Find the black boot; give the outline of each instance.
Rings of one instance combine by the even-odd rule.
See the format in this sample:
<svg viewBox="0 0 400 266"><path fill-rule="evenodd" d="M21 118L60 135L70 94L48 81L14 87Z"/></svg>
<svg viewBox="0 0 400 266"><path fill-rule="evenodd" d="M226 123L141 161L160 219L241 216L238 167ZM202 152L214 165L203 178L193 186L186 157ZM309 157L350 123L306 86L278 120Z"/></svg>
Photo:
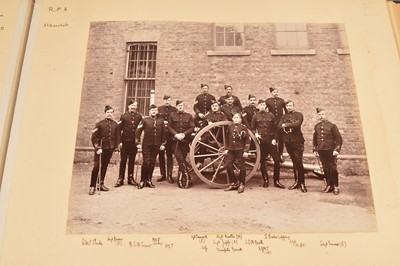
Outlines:
<svg viewBox="0 0 400 266"><path fill-rule="evenodd" d="M300 185L296 179L294 183L294 184L287 189L291 190L296 189L300 187Z"/></svg>
<svg viewBox="0 0 400 266"><path fill-rule="evenodd" d="M306 193L307 191L307 189L304 183L300 184L300 186L301 192Z"/></svg>
<svg viewBox="0 0 400 266"><path fill-rule="evenodd" d="M128 177L128 184L134 186L138 186L138 183L132 178L134 177L130 177L129 179Z"/></svg>
<svg viewBox="0 0 400 266"><path fill-rule="evenodd" d="M118 178L118 179L115 185L113 186L115 187L119 187L123 185L124 183L124 179L122 178Z"/></svg>
<svg viewBox="0 0 400 266"><path fill-rule="evenodd" d="M161 182L165 180L166 180L166 179L165 175L163 175L157 179L157 182Z"/></svg>
<svg viewBox="0 0 400 266"><path fill-rule="evenodd" d="M280 183L279 180L274 180L274 187L281 188L279 189L283 189L286 187Z"/></svg>
<svg viewBox="0 0 400 266"><path fill-rule="evenodd" d="M147 180L146 182L146 186L151 188L155 188L154 184L150 181L152 180Z"/></svg>
<svg viewBox="0 0 400 266"><path fill-rule="evenodd" d="M244 188L245 188L243 183L240 183L239 187L238 188L238 193L243 193L244 192Z"/></svg>
<svg viewBox="0 0 400 266"><path fill-rule="evenodd" d="M324 188L325 189L321 191L324 193L329 193L333 191L333 186L329 185L325 185L327 186Z"/></svg>
<svg viewBox="0 0 400 266"><path fill-rule="evenodd" d="M236 181L235 183L230 184L225 190L225 191L229 191L236 190L238 189L239 185Z"/></svg>
<svg viewBox="0 0 400 266"><path fill-rule="evenodd" d="M269 184L268 176L265 164L262 164L261 167L261 172L263 180L263 185L261 185L265 188L266 188L270 185Z"/></svg>

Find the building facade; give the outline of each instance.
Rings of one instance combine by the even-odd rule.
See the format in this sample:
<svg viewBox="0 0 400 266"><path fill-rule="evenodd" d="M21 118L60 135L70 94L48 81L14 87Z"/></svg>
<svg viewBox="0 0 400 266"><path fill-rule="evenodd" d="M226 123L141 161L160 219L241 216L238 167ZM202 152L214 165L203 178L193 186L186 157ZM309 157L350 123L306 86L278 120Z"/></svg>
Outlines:
<svg viewBox="0 0 400 266"><path fill-rule="evenodd" d="M274 87L278 89L282 98L294 101L296 109L304 114L303 132L306 140L305 153L312 153L312 141L313 127L317 122L316 107L325 108L329 112L330 120L338 125L344 140L342 156L362 168L350 171L368 173L362 129L348 46L343 25L339 24L310 24L236 23L228 24L185 22L158 22L137 21L133 22L92 22L90 28L81 102L81 108L77 133L75 161L80 161L91 148L90 137L94 124L103 117L104 106L108 104L114 107L116 121L125 112L126 104L130 99L138 100L140 112L145 113L151 103L162 104L162 98L164 94L172 95L173 103L178 99L186 102L186 111L193 112L194 99L200 92L200 83L209 84L209 92L217 98L225 93L223 86L227 84L233 86L233 93L239 97L244 107L247 103L247 96L251 93L261 100L270 97L269 87Z"/></svg>

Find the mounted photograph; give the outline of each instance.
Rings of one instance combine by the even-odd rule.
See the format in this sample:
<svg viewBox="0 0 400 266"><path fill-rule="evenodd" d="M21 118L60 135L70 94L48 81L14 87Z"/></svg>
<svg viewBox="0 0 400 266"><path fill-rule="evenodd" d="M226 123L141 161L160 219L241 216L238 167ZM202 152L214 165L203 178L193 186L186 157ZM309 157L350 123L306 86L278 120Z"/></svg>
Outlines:
<svg viewBox="0 0 400 266"><path fill-rule="evenodd" d="M345 26L339 23L235 23L167 21L92 21L90 25L82 84L82 91L75 147L66 233L74 235L89 234L120 234L261 233L344 233L377 231L375 210L359 106Z"/></svg>

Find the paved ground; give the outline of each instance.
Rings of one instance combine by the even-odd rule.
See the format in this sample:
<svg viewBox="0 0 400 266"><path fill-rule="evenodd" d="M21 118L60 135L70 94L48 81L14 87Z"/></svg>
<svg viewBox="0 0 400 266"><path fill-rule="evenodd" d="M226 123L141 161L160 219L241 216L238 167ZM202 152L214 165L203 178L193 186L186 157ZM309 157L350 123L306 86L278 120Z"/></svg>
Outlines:
<svg viewBox="0 0 400 266"><path fill-rule="evenodd" d="M255 175L246 185L245 192L239 195L236 191L226 192L222 189L216 189L211 187L195 177L193 187L189 189L180 189L174 184L154 182L156 189L146 188L139 190L131 186L125 185L118 188L114 187L118 172L118 165L110 165L105 184L109 187L110 191L88 196L88 188L91 164L75 164L72 176L69 216L67 226L67 233L74 234L147 233L220 233L226 232L247 233L254 233L277 232L281 233L302 232L355 232L376 231L376 223L369 176L340 176L340 194L336 195L320 193L324 186L324 182L310 175L306 176L306 183L309 193L302 193L298 190L279 189L273 187L265 188L261 187L261 176ZM290 171L286 170L282 174L281 183L288 187L294 182ZM160 175L157 168L155 174L155 179Z"/></svg>

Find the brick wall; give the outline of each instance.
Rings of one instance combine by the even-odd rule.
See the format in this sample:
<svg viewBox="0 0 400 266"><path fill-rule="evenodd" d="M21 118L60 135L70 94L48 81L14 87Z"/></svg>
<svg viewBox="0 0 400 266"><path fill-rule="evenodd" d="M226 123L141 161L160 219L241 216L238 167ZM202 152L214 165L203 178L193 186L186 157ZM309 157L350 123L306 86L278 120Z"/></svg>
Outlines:
<svg viewBox="0 0 400 266"><path fill-rule="evenodd" d="M170 94L174 101L179 98L187 103L187 111L192 111L192 105L195 97L200 91L200 83L208 83L211 93L218 97L224 94L223 84L233 85L234 92L241 100L243 105L247 104L247 96L250 92L260 98L270 97L268 87L273 86L279 89L282 98L294 100L297 110L304 114L303 130L306 140L305 153L311 153L313 127L317 120L315 107L324 107L330 113L330 120L336 123L343 135L344 143L342 153L348 155L365 155L365 151L360 118L351 65L350 55L339 55L336 51L339 46L339 36L336 24L307 24L311 48L317 50L315 55L272 56L270 51L275 45L274 24L245 24L245 37L246 49L251 51L250 56L208 56L207 51L213 48L213 23L163 22L92 22L88 42L87 57L82 90L81 109L76 142L77 147L91 146L90 141L91 131L95 123L103 117L104 105L109 104L115 108L115 120L123 113L124 93L124 78L126 63L126 43L136 41L156 41L158 46L155 97L155 104L161 104L163 94Z"/></svg>

